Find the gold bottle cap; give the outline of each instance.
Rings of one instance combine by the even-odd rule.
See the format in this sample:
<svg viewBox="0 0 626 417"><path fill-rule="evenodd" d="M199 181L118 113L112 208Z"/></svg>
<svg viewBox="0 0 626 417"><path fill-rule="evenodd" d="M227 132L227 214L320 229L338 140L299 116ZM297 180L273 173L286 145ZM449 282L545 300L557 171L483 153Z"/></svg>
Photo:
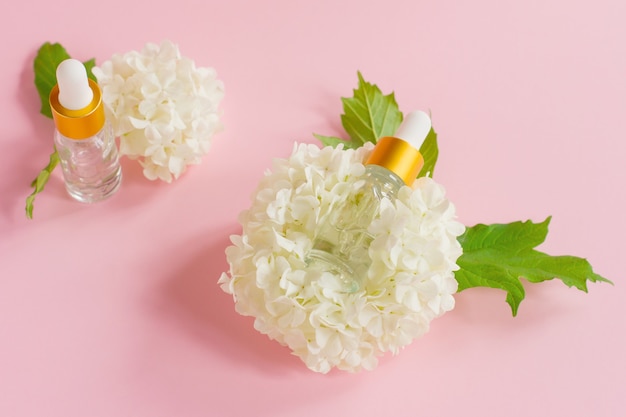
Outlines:
<svg viewBox="0 0 626 417"><path fill-rule="evenodd" d="M93 93L93 98L89 104L85 108L78 110L70 110L62 106L59 101L59 88L57 84L52 89L49 100L54 121L57 129L62 135L72 139L79 140L86 139L98 133L104 125L105 121L105 114L99 87L93 80L89 79L89 86Z"/></svg>
<svg viewBox="0 0 626 417"><path fill-rule="evenodd" d="M388 169L400 177L406 185L410 186L416 178L424 164L424 159L420 152L404 140L393 137L385 137L380 139L365 164L374 164Z"/></svg>
<svg viewBox="0 0 626 417"><path fill-rule="evenodd" d="M411 186L422 168L424 164L424 160L419 150L431 129L432 125L430 118L425 112L419 111L415 111L408 114L396 132L394 137L384 137L379 140L366 163L378 165L388 169L400 177L406 185Z"/></svg>

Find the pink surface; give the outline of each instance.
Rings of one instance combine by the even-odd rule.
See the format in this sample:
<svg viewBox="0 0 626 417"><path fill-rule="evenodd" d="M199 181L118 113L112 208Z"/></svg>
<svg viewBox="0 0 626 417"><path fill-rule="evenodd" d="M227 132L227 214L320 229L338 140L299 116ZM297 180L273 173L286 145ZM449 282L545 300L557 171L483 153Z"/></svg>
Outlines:
<svg viewBox="0 0 626 417"><path fill-rule="evenodd" d="M459 416L625 416L626 362L624 258L626 153L626 4L623 0L573 1L362 1L179 1L172 3L140 1L80 2L11 2L0 15L3 63L0 70L0 405L0 416ZM248 206L250 193L273 158L288 156L294 141L316 142L311 133L338 134L341 96L350 96L358 70L388 93L393 89L403 111L420 108L431 110L442 150L435 177L445 185L464 224L553 217L545 252L587 257L598 272L617 285L591 284L589 295L553 282L527 287L527 298L514 319L499 290L475 289L458 294L456 309L434 322L431 332L393 358L385 357L375 372L314 374L286 349L253 330L251 319L236 315L231 299L215 283L226 266L224 251L230 234L240 232L236 214ZM75 58L102 60L168 38L201 66L214 66L227 87L223 106L226 131L216 136L211 153L173 185L148 182L134 163L125 159L123 188L112 200L93 206L80 205L66 196L58 170L35 205L35 220L25 220L23 208L29 182L45 164L52 144L52 122L40 115L31 62L44 41L61 41Z"/></svg>

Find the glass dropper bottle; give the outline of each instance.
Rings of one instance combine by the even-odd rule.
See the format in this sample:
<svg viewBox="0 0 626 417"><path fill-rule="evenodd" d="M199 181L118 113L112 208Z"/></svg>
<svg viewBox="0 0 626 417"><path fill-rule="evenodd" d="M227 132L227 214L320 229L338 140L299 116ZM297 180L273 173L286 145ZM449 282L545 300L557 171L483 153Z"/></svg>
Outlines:
<svg viewBox="0 0 626 417"><path fill-rule="evenodd" d="M85 67L79 60L67 59L60 63L56 70L58 84L51 90L50 103L55 124L54 141L61 164L67 191L76 200L87 203L99 201L109 197L118 190L121 180L121 171L115 139L111 126L106 120L99 86L92 80L88 79Z"/></svg>
<svg viewBox="0 0 626 417"><path fill-rule="evenodd" d="M378 214L381 200L386 199L395 200L398 192L403 185L411 186L424 164L424 160L419 150L431 129L431 121L428 115L420 110L408 114L394 136L380 138L365 164L366 171L362 185L351 194L348 199L332 209L329 215L320 227L306 260L308 268L333 274L339 279L344 292L356 292L361 289L371 263L368 251L373 238L366 230Z"/></svg>

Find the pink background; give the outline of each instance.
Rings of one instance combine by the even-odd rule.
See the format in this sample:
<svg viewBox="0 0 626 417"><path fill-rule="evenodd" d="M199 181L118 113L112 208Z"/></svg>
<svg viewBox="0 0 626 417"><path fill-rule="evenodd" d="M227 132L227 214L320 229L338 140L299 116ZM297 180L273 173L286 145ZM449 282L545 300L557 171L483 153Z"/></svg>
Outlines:
<svg viewBox="0 0 626 417"><path fill-rule="evenodd" d="M61 0L11 2L0 15L2 50L0 112L0 416L459 416L624 416L626 390L626 287L624 280L626 109L626 4L623 0L571 1L329 1L135 1L83 2ZM253 331L251 319L236 315L231 298L215 285L226 265L224 251L230 234L240 232L236 215L249 205L249 197L272 158L288 156L294 141L316 143L312 133L339 134L340 96L351 96L358 70L388 93L393 90L404 112L419 108L431 110L442 150L435 177L444 184L465 225L554 217L544 252L587 257L598 272L616 284L590 284L589 295L555 282L529 286L517 318L512 318L501 291L474 288L458 295L456 309L434 322L430 333L394 357L384 357L375 372L314 374L280 345ZM225 130L215 137L211 153L171 185L146 181L135 163L124 159L124 186L112 200L93 206L80 205L65 194L59 170L35 204L35 220L24 219L24 202L31 181L46 163L52 144L52 121L38 114L39 100L33 82L32 60L43 41L61 42L75 58L103 60L166 38L173 41L200 66L213 66L227 87L223 106Z"/></svg>

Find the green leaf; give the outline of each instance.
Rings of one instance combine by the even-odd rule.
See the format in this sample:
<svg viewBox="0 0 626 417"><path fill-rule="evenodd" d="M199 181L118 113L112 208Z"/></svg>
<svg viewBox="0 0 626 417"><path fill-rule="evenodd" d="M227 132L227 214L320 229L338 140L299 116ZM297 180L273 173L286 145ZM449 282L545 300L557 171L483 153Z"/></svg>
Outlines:
<svg viewBox="0 0 626 417"><path fill-rule="evenodd" d="M612 282L595 273L586 259L570 256L551 256L533 248L542 243L547 235L550 216L544 221L536 224L530 221L488 225L480 224L467 229L459 239L464 252L457 262L460 268L454 275L459 284L459 291L469 288L482 286L503 289L508 293L506 299L515 317L519 306L526 295L520 277L534 283L552 279L559 279L568 286L587 292L587 281L596 282Z"/></svg>
<svg viewBox="0 0 626 417"><path fill-rule="evenodd" d="M359 83L357 89L353 90L353 98L342 98L344 112L341 116L342 124L349 137L348 141L335 136L313 135L325 146L336 146L343 143L344 149L352 148L357 149L367 142L375 143L381 138L387 136L393 136L403 119L403 115L398 106L393 92L385 96L378 86L365 81L360 72L357 72ZM425 164L418 176L433 176L434 169L438 156L437 133L431 129L420 149L420 151L424 158Z"/></svg>
<svg viewBox="0 0 626 417"><path fill-rule="evenodd" d="M48 164L31 183L31 187L35 187L34 188L33 192L27 197L26 202L26 214L27 218L32 219L33 217L34 201L37 194L41 192L44 188L49 179L50 175L53 171L59 162L59 158L56 149L50 156L49 162Z"/></svg>
<svg viewBox="0 0 626 417"><path fill-rule="evenodd" d="M344 149L352 148L354 147L352 143L352 142L336 137L320 135L318 134L314 134L314 135L324 146L328 146L337 147L337 145L342 144L344 145Z"/></svg>
<svg viewBox="0 0 626 417"><path fill-rule="evenodd" d="M424 165L420 171L418 177L428 176L433 177L435 165L437 161L438 157L438 153L437 134L432 127L420 149L420 152L424 159Z"/></svg>
<svg viewBox="0 0 626 417"><path fill-rule="evenodd" d="M58 43L53 44L46 42L39 49L34 61L35 84L39 94L41 102L41 113L46 116L52 118L49 100L50 93L57 82L56 77L56 69L59 64L66 59L70 58L70 56L62 45ZM86 68L88 77L95 81L97 81L91 70L95 65L95 60L93 58L83 63Z"/></svg>
<svg viewBox="0 0 626 417"><path fill-rule="evenodd" d="M340 138L314 134L324 145L336 146L340 143L344 143L344 148L358 148L367 142L376 143L381 137L393 135L399 126L403 118L402 113L399 109L393 93L384 96L378 86L365 81L359 71L358 74L359 83L357 89L353 90L353 98L342 98L344 114L341 115L342 124L349 137L348 141Z"/></svg>
<svg viewBox="0 0 626 417"><path fill-rule="evenodd" d="M52 118L49 100L50 93L52 89L56 84L56 69L59 63L70 57L66 50L58 43L53 44L46 42L40 47L34 61L35 84L41 100L41 113L46 116Z"/></svg>
<svg viewBox="0 0 626 417"><path fill-rule="evenodd" d="M364 80L360 72L358 72L359 84L352 98L342 98L344 113L341 117L342 124L352 141L362 144L366 142L376 143L380 138L393 135L401 123L403 118L402 114L399 109L393 92L384 96L379 87Z"/></svg>
<svg viewBox="0 0 626 417"><path fill-rule="evenodd" d="M94 58L90 59L90 60L83 62L84 67L85 66L88 78L92 79L93 81L97 82L97 78L93 75L92 70L96 63Z"/></svg>

